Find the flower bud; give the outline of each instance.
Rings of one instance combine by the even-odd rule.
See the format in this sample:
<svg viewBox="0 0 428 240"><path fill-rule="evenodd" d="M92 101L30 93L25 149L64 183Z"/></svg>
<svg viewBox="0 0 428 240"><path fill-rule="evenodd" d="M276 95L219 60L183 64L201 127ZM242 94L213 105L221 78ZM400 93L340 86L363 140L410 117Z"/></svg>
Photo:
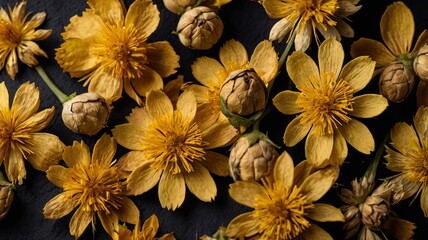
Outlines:
<svg viewBox="0 0 428 240"><path fill-rule="evenodd" d="M268 176L271 172L274 166L274 164L279 155L275 149L275 147L270 141L262 139L257 139L254 143L249 137L243 136L239 138L232 148L230 153L229 160L229 164L231 175L235 181L238 180L254 180L258 181L263 177Z"/></svg>
<svg viewBox="0 0 428 240"><path fill-rule="evenodd" d="M0 185L0 221L6 218L10 209L10 207L13 201L14 195L14 193L10 186L6 186Z"/></svg>
<svg viewBox="0 0 428 240"><path fill-rule="evenodd" d="M395 62L388 65L382 72L380 77L379 84L380 93L391 102L395 102L397 103L403 101L410 93L415 83L414 76L411 71L400 62Z"/></svg>
<svg viewBox="0 0 428 240"><path fill-rule="evenodd" d="M196 4L196 0L163 0L163 2L166 8L171 12L175 14L179 14L183 13L186 9Z"/></svg>
<svg viewBox="0 0 428 240"><path fill-rule="evenodd" d="M420 79L428 81L428 44L426 44L421 48L419 50L417 56L414 61L413 64L413 68L416 74Z"/></svg>
<svg viewBox="0 0 428 240"><path fill-rule="evenodd" d="M389 202L380 197L376 196L368 196L363 204L359 205L362 213L362 220L363 224L369 228L377 228L375 229L382 227L384 223L385 223L389 216L390 209L390 205Z"/></svg>
<svg viewBox="0 0 428 240"><path fill-rule="evenodd" d="M68 128L74 132L84 134L91 136L97 133L106 126L110 113L110 108L103 97L96 93L90 92L79 95L68 101L64 103L63 107L62 116L64 123Z"/></svg>
<svg viewBox="0 0 428 240"><path fill-rule="evenodd" d="M207 7L203 6L199 6L185 12L181 17L178 24L177 29L178 36L181 43L186 47L201 50L210 49L219 39L223 31L223 24L221 20L217 14L211 9Z"/></svg>
<svg viewBox="0 0 428 240"><path fill-rule="evenodd" d="M349 239L357 233L361 224L361 215L359 210L357 206L347 205L343 207L340 208L342 212L345 217L345 222L343 228L345 232L345 239Z"/></svg>

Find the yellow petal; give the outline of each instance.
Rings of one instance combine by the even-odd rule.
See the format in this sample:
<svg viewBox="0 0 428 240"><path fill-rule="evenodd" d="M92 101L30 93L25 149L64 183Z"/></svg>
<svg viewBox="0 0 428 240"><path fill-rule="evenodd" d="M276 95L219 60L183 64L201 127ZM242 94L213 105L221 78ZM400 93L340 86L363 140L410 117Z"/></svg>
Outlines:
<svg viewBox="0 0 428 240"><path fill-rule="evenodd" d="M12 143L8 156L4 161L4 166L8 179L13 183L14 183L18 182L21 186L26 176L26 171L24 162L23 157L21 153L17 147L13 144Z"/></svg>
<svg viewBox="0 0 428 240"><path fill-rule="evenodd" d="M428 42L428 31L425 29L419 36L415 45L413 49L411 54L415 54L420 48Z"/></svg>
<svg viewBox="0 0 428 240"><path fill-rule="evenodd" d="M92 221L92 213L83 211L81 205L76 211L73 215L69 224L70 234L76 238L79 238L87 227Z"/></svg>
<svg viewBox="0 0 428 240"><path fill-rule="evenodd" d="M17 50L11 50L6 62L6 71L9 77L14 80L16 75L18 72L18 57L16 51Z"/></svg>
<svg viewBox="0 0 428 240"><path fill-rule="evenodd" d="M159 223L158 219L155 214L153 214L145 221L142 227L142 232L143 230L145 239L154 239L159 227Z"/></svg>
<svg viewBox="0 0 428 240"><path fill-rule="evenodd" d="M383 67L396 60L395 56L387 49L383 43L370 39L365 38L361 38L355 42L351 46L351 56L354 58L361 56L368 56L373 59L376 63L376 68Z"/></svg>
<svg viewBox="0 0 428 240"><path fill-rule="evenodd" d="M113 212L109 214L102 212L98 212L98 216L103 227L106 231L113 239L118 239L114 237L119 231L119 222L118 215Z"/></svg>
<svg viewBox="0 0 428 240"><path fill-rule="evenodd" d="M307 21L305 25L300 27L300 24L303 22L299 22L298 26L295 31L297 31L297 33L294 42L295 47L296 51L298 51L305 52L309 47L311 43L312 37L312 25L311 21Z"/></svg>
<svg viewBox="0 0 428 240"><path fill-rule="evenodd" d="M103 71L100 67L87 81L89 81L88 91L97 93L103 97L108 101L113 102L121 98L123 89L123 80L116 77Z"/></svg>
<svg viewBox="0 0 428 240"><path fill-rule="evenodd" d="M335 131L334 134L334 143L332 152L329 161L328 161L331 165L339 167L342 165L348 154L348 149L347 144L345 139L340 132L341 131Z"/></svg>
<svg viewBox="0 0 428 240"><path fill-rule="evenodd" d="M334 78L338 78L340 72L343 64L344 56L344 52L341 43L333 38L329 38L322 43L319 48L318 54L319 68L321 73L333 72Z"/></svg>
<svg viewBox="0 0 428 240"><path fill-rule="evenodd" d="M349 115L362 118L371 118L379 115L387 108L388 104L388 100L381 95L377 94L366 94L364 95L358 96L353 99L354 104L353 102L352 106L353 110L349 113Z"/></svg>
<svg viewBox="0 0 428 240"><path fill-rule="evenodd" d="M143 77L140 79L131 79L131 81L132 85L137 93L142 96L147 96L148 92L161 89L163 88L163 81L161 77L157 72L152 69L148 67L146 67L142 72Z"/></svg>
<svg viewBox="0 0 428 240"><path fill-rule="evenodd" d="M31 133L30 138L26 140L26 147L31 153L26 155L26 158L31 165L36 169L40 171L46 171L51 165L58 164L62 157L64 145L57 136L52 134L46 133Z"/></svg>
<svg viewBox="0 0 428 240"><path fill-rule="evenodd" d="M166 208L169 210L174 210L181 206L184 201L185 197L186 188L184 178L182 174L172 174L166 171L164 171L160 179L158 189L158 195L162 208Z"/></svg>
<svg viewBox="0 0 428 240"><path fill-rule="evenodd" d="M424 184L422 187L421 197L420 198L420 202L421 208L423 212L425 217L428 217L428 184Z"/></svg>
<svg viewBox="0 0 428 240"><path fill-rule="evenodd" d="M383 230L389 234L395 239L405 239L405 240L409 239L413 239L414 231L416 228L415 224L409 221L392 216L391 215L382 227L382 231Z"/></svg>
<svg viewBox="0 0 428 240"><path fill-rule="evenodd" d="M127 13L125 21L125 26L133 26L138 28L139 32L143 34L147 37L151 35L155 31L159 24L160 19L159 12L156 6L151 1L141 0L135 0L130 6Z"/></svg>
<svg viewBox="0 0 428 240"><path fill-rule="evenodd" d="M34 83L26 82L19 87L15 94L11 108L12 117L15 121L15 123L20 123L24 121L34 114L38 109L40 104L39 91L36 87Z"/></svg>
<svg viewBox="0 0 428 240"><path fill-rule="evenodd" d="M133 124L125 123L127 124L122 124L117 126L113 129L112 130L113 135L116 141L121 145L128 149L133 150L142 150L144 145L143 140L144 130L142 129L138 126L134 124Z"/></svg>
<svg viewBox="0 0 428 240"><path fill-rule="evenodd" d="M306 81L311 78L315 77L315 78L319 79L319 71L317 66L315 62L309 56L302 52L293 52L288 58L286 62L286 66L287 72L289 76L298 89L301 89Z"/></svg>
<svg viewBox="0 0 428 240"><path fill-rule="evenodd" d="M136 168L129 177L127 181L127 194L130 195L139 195L151 189L158 183L161 176L162 171L157 171L153 169L150 167L150 163L145 163Z"/></svg>
<svg viewBox="0 0 428 240"><path fill-rule="evenodd" d="M335 21L337 21L335 28L339 31L340 35L349 38L354 38L354 31L351 26L340 18L336 18Z"/></svg>
<svg viewBox="0 0 428 240"><path fill-rule="evenodd" d="M315 131L310 131L306 139L305 148L305 154L307 158L310 163L311 164L315 166L320 166L326 161L329 159L332 153L334 142L333 134L329 134L318 136L319 135L312 133Z"/></svg>
<svg viewBox="0 0 428 240"><path fill-rule="evenodd" d="M295 146L298 143L307 135L311 128L311 125L304 125L300 123L301 117L302 116L299 116L295 118L287 125L283 137L284 144L289 147Z"/></svg>
<svg viewBox="0 0 428 240"><path fill-rule="evenodd" d="M418 136L413 127L409 125L406 123L400 122L402 123L396 123L395 125L390 132L390 136L391 138L392 144L396 149L402 153L404 153L408 152L411 148L420 149L421 147L419 141Z"/></svg>
<svg viewBox="0 0 428 240"><path fill-rule="evenodd" d="M296 23L295 19L283 18L282 19L274 24L270 32L269 39L270 41L274 41L277 40L280 42L289 34L292 28L295 24Z"/></svg>
<svg viewBox="0 0 428 240"><path fill-rule="evenodd" d="M107 22L112 25L113 25L117 24L122 25L124 20L124 14L125 10L122 5L120 0L113 0L109 1L99 0L88 0L88 4L91 8L95 14L99 15L103 20L103 21Z"/></svg>
<svg viewBox="0 0 428 240"><path fill-rule="evenodd" d="M175 73L176 73L176 68L180 67L179 66L179 56L175 52L169 42L165 41L159 41L161 42L149 43L146 46L146 54L149 66L154 70L162 77L167 77Z"/></svg>
<svg viewBox="0 0 428 240"><path fill-rule="evenodd" d="M318 200L327 193L337 178L339 171L340 170L332 167L331 168L327 168L319 170L308 176L304 181L301 186L301 191L306 195L308 202L314 202Z"/></svg>
<svg viewBox="0 0 428 240"><path fill-rule="evenodd" d="M82 16L74 16L70 18L70 23L64 29L66 30L61 35L67 43L69 38L70 40L74 38L81 39L86 39L91 38L97 35L105 25L102 18L91 10L86 10L88 11L83 11ZM84 47L85 45L80 46Z"/></svg>
<svg viewBox="0 0 428 240"><path fill-rule="evenodd" d="M228 41L220 48L219 58L220 57L221 62L227 71L229 72L245 68L248 62L248 56L245 48L241 43L233 39Z"/></svg>
<svg viewBox="0 0 428 240"><path fill-rule="evenodd" d="M347 81L350 87L355 93L359 91L365 87L369 83L372 78L376 63L368 57L362 56L363 57L358 57L352 60L345 65L338 79L344 79L342 80Z"/></svg>
<svg viewBox="0 0 428 240"><path fill-rule="evenodd" d="M322 28L320 25L316 25L316 29L320 32L324 39L327 39L332 38L338 40L336 41L340 41L341 40L341 36L337 28L338 22L337 25L335 26L329 26L327 25L326 29Z"/></svg>
<svg viewBox="0 0 428 240"><path fill-rule="evenodd" d="M66 146L64 147L64 151L62 156L64 160L68 167L72 167L78 163L82 163L89 166L91 157L90 155L90 151L87 145L82 141L80 143L76 141L73 141L73 145L71 146Z"/></svg>
<svg viewBox="0 0 428 240"><path fill-rule="evenodd" d="M123 179L128 178L131 173L144 163L145 158L145 154L143 152L139 151L131 151L120 157L120 158L115 165L118 169Z"/></svg>
<svg viewBox="0 0 428 240"><path fill-rule="evenodd" d="M145 128L150 124L152 119L150 117L148 113L146 108L139 107L135 107L134 109L133 107L131 114L128 116L126 118L129 123L139 126L144 129Z"/></svg>
<svg viewBox="0 0 428 240"><path fill-rule="evenodd" d="M217 194L217 189L215 183L208 170L196 162L192 163L193 168L193 172L183 174L186 185L191 192L200 200L206 202L212 202Z"/></svg>
<svg viewBox="0 0 428 240"><path fill-rule="evenodd" d="M18 132L22 131L27 132L37 132L47 127L51 121L55 113L55 107L52 107L36 113L25 120L17 126L16 125L15 131Z"/></svg>
<svg viewBox="0 0 428 240"><path fill-rule="evenodd" d="M5 84L5 82L1 82L0 85L0 116L2 119L6 119L10 118L9 105L9 94Z"/></svg>
<svg viewBox="0 0 428 240"><path fill-rule="evenodd" d="M43 213L45 218L50 219L58 219L63 217L67 215L77 206L79 202L77 197L73 197L71 192L65 192L61 193L56 196L47 202L43 209Z"/></svg>
<svg viewBox="0 0 428 240"><path fill-rule="evenodd" d="M370 154L374 149L375 143L372 135L369 129L362 123L355 119L351 119L347 124L342 125L339 129L341 133L347 142L357 150L365 154Z"/></svg>
<svg viewBox="0 0 428 240"><path fill-rule="evenodd" d="M309 228L304 230L302 233L302 237L306 240L333 240L333 239L330 234L323 229L321 228L317 225L313 223L312 223Z"/></svg>
<svg viewBox="0 0 428 240"><path fill-rule="evenodd" d="M253 213L251 212L247 212L249 213L244 213L239 215L232 220L227 226L226 235L230 237L247 237L252 236L258 233L259 231L258 224L259 220L258 219L253 217Z"/></svg>
<svg viewBox="0 0 428 240"><path fill-rule="evenodd" d="M203 142L204 141L208 143L209 144L203 148L207 149L212 149L225 146L229 144L238 134L238 130L236 129L226 121L217 121L216 123L207 129L204 130Z"/></svg>
<svg viewBox="0 0 428 240"><path fill-rule="evenodd" d="M203 85L212 88L220 88L227 76L226 70L224 68L217 60L211 58L205 57L200 57L193 63L191 67L193 76Z"/></svg>
<svg viewBox="0 0 428 240"><path fill-rule="evenodd" d="M284 187L288 188L286 189L291 189L292 187L293 182L294 178L294 166L293 161L290 155L285 151L278 157L277 162L276 162L274 167L273 176L275 182L282 182Z"/></svg>
<svg viewBox="0 0 428 240"><path fill-rule="evenodd" d="M178 75L176 79L168 81L164 87L163 91L167 94L169 98L170 98L173 105L176 105L180 93L183 89L184 80L184 76L182 75Z"/></svg>
<svg viewBox="0 0 428 240"><path fill-rule="evenodd" d="M93 149L92 161L90 162L93 164L97 164L106 166L110 166L116 152L117 145L115 141L112 137L107 134L103 134L99 140L96 143Z"/></svg>
<svg viewBox="0 0 428 240"><path fill-rule="evenodd" d="M265 83L269 83L277 74L279 65L278 61L278 57L276 52L270 41L264 40L257 45L251 57L250 62L250 66L255 69L255 70L260 77Z"/></svg>
<svg viewBox="0 0 428 240"><path fill-rule="evenodd" d="M293 184L297 186L300 186L307 177L308 177L312 170L313 166L309 164L310 163L306 160L302 161L294 167L294 179Z"/></svg>
<svg viewBox="0 0 428 240"><path fill-rule="evenodd" d="M270 18L282 18L287 17L290 13L290 7L289 3L281 1L263 1L262 4Z"/></svg>
<svg viewBox="0 0 428 240"><path fill-rule="evenodd" d="M268 199L269 199L268 193L266 191L258 182L254 181L237 181L234 183L230 184L229 193L233 200L234 200L240 204L241 204L248 207L253 208L256 202L256 197L262 197Z"/></svg>
<svg viewBox="0 0 428 240"><path fill-rule="evenodd" d="M337 208L332 206L332 205L320 203L316 203L313 208L308 210L308 214L307 217L313 220L320 222L344 222L345 218L341 211Z"/></svg>
<svg viewBox="0 0 428 240"><path fill-rule="evenodd" d="M139 106L144 106L144 103L142 99L137 93L134 89L134 88L131 83L131 80L129 79L124 79L123 82L123 87L127 95L132 99L134 99Z"/></svg>
<svg viewBox="0 0 428 240"><path fill-rule="evenodd" d="M201 165L205 167L208 171L216 175L221 176L227 176L230 174L228 162L228 157L225 156L221 154L211 151L206 151L205 156L205 160L200 162Z"/></svg>
<svg viewBox="0 0 428 240"><path fill-rule="evenodd" d="M177 110L180 111L183 116L186 120L191 121L194 119L196 113L197 107L196 99L192 91L186 91L182 93L178 99L177 104Z"/></svg>
<svg viewBox="0 0 428 240"><path fill-rule="evenodd" d="M414 120L413 120L416 131L420 139L427 139L428 137L428 108L426 107L420 107L415 115Z"/></svg>
<svg viewBox="0 0 428 240"><path fill-rule="evenodd" d="M117 211L118 216L120 221L133 224L137 224L139 220L140 212L138 208L135 204L131 199L127 197L123 197L122 202L122 206Z"/></svg>
<svg viewBox="0 0 428 240"><path fill-rule="evenodd" d="M392 171L399 172L401 172L405 170L408 162L408 157L399 152L393 150L387 146L386 147L386 151L387 155L384 157L388 162L386 166L389 169Z"/></svg>
<svg viewBox="0 0 428 240"><path fill-rule="evenodd" d="M402 192L404 193L402 198L400 199L403 200L404 200L412 196L422 189L422 185L420 182L416 182L407 180L407 176L403 174L402 174L390 180L392 184L398 184L403 186L403 188Z"/></svg>
<svg viewBox="0 0 428 240"><path fill-rule="evenodd" d="M413 16L411 10L402 2L395 2L388 6L380 21L380 27L382 38L390 50L396 55L404 54L405 53L409 53L413 38L415 28Z"/></svg>
<svg viewBox="0 0 428 240"><path fill-rule="evenodd" d="M168 114L171 118L174 111L174 109L170 100L166 94L161 91L151 91L147 96L146 102L146 106L149 113L152 118L155 119L159 117L161 117Z"/></svg>
<svg viewBox="0 0 428 240"><path fill-rule="evenodd" d="M285 90L277 94L272 100L274 105L280 112L285 114L290 115L296 114L302 112L302 109L298 107L295 103L300 93L301 92L297 92L289 90Z"/></svg>
<svg viewBox="0 0 428 240"><path fill-rule="evenodd" d="M48 180L52 182L52 183L60 188L64 188L64 185L73 181L72 176L69 170L69 168L66 168L60 165L52 165L54 166L50 166L48 170L46 172Z"/></svg>

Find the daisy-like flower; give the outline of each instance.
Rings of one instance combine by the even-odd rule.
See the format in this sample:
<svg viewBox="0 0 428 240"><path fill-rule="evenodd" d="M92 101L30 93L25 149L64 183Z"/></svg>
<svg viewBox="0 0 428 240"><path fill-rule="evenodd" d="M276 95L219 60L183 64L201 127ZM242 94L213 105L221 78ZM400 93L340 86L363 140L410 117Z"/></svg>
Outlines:
<svg viewBox="0 0 428 240"><path fill-rule="evenodd" d="M118 239L119 225L119 220L127 223L136 224L139 220L139 211L136 205L125 194L125 185L121 178L121 169L114 165L113 159L115 154L117 145L113 138L105 133L96 143L94 147L92 157L88 147L85 143L74 141L72 146L65 147L62 157L67 166L57 165L52 166L46 171L48 180L65 191L50 200L45 206L43 210L44 216L49 219L58 219L63 217L71 212L77 207L77 209L74 213L69 224L70 232L77 240L91 222L94 227L97 215L107 233L114 239Z"/></svg>
<svg viewBox="0 0 428 240"><path fill-rule="evenodd" d="M404 187L404 194L403 199L420 194L420 204L425 216L428 217L428 127L427 123L428 115L428 107L420 107L417 112L413 120L413 126L403 122L397 123L390 132L391 138L391 147L386 147L387 155L384 157L387 161L387 168L400 174L391 181L401 183Z"/></svg>
<svg viewBox="0 0 428 240"><path fill-rule="evenodd" d="M0 83L0 165L4 164L5 169L8 179L13 183L23 184L23 180L26 176L26 171L23 159L25 159L36 169L40 171L46 171L51 164L56 164L60 161L63 150L63 144L56 135L41 132L40 131L48 126L54 115L55 108L53 107L37 112L40 102L39 91L34 84L26 83L22 84L16 92L11 106L9 108L9 94L4 82Z"/></svg>
<svg viewBox="0 0 428 240"><path fill-rule="evenodd" d="M57 51L56 60L65 71L85 82L84 86L89 85L89 92L96 92L108 100L115 101L121 97L123 90L140 105L143 103L140 96L145 96L148 91L163 88L163 77L167 77L176 72L175 68L179 67L179 57L167 41L148 43L147 39L156 29L160 20L158 8L149 0L136 0L131 4L127 13L121 0L88 0L89 9L83 12L82 16L75 16L70 19L70 24L65 27L65 31L62 35L65 41Z"/></svg>
<svg viewBox="0 0 428 240"><path fill-rule="evenodd" d="M219 99L220 89L224 82L233 71L242 70L254 69L258 76L267 84L275 77L278 71L278 59L277 54L270 41L263 41L257 45L252 54L250 60L244 46L239 42L235 40L230 40L221 47L219 55L221 63L212 58L206 57L201 57L196 60L191 67L193 75L202 85L193 84L185 88L185 90L192 90L195 94L199 106L203 105L210 111L211 121L228 122L227 118L222 113Z"/></svg>
<svg viewBox="0 0 428 240"><path fill-rule="evenodd" d="M127 119L129 123L116 126L112 131L114 136L118 143L132 151L120 159L118 164L129 167L127 172L131 172L127 182L127 192L134 195L139 195L151 189L159 182L158 195L162 207L174 210L182 205L185 198L186 186L197 197L202 201L209 202L213 200L217 192L215 183L209 172L222 176L229 175L228 159L227 157L209 150L227 144L236 133L236 129L227 127L229 123L221 122L211 123L206 119L210 118L206 110L197 109L197 104L193 92L187 91L180 95L175 109L167 95L158 90L149 92L146 99L146 108L135 108L132 113Z"/></svg>
<svg viewBox="0 0 428 240"><path fill-rule="evenodd" d="M269 39L272 41L277 40L281 41L289 34L289 42L291 36L295 34L294 42L296 50L305 52L311 44L313 34L318 44L319 40L316 31L318 30L324 38L334 37L340 41L341 36L352 38L354 35L354 31L343 19L347 18L351 15L360 10L361 6L356 6L360 0L263 0L262 3L269 17L282 19L272 27Z"/></svg>
<svg viewBox="0 0 428 240"><path fill-rule="evenodd" d="M363 123L351 117L368 118L376 116L383 112L388 105L387 99L378 94L367 94L359 96L354 95L368 84L372 76L376 63L367 57L359 57L352 60L343 67L344 53L341 43L331 38L326 40L320 45L318 56L319 68L309 56L302 52L295 52L288 58L286 65L288 74L300 92L285 90L274 97L273 102L279 111L285 114L300 114L289 123L284 134L284 143L288 146L294 146L307 135L305 146L306 157L312 165L320 166L329 158L331 164L340 165L346 157L348 151L346 142L362 153L368 154L374 150L374 139L368 128Z"/></svg>
<svg viewBox="0 0 428 240"><path fill-rule="evenodd" d="M25 14L26 0L16 4L13 9L9 9L10 16L3 8L0 7L0 70L6 65L6 70L9 77L14 79L18 71L18 59L30 67L36 67L39 63L35 56L42 56L47 57L47 54L33 41L38 41L46 39L50 35L52 30L40 29L34 30L42 24L46 17L46 12L41 12L33 15L29 21L26 21L28 16Z"/></svg>
<svg viewBox="0 0 428 240"><path fill-rule="evenodd" d="M344 217L339 209L327 204L319 203L314 203L318 200L329 190L337 177L338 173L338 168L328 168L312 172L308 168L307 160L302 162L294 168L293 161L288 153L284 152L278 159L275 165L272 177L264 178L262 184L252 181L238 181L230 185L229 193L234 200L241 204L254 209L253 211L241 214L232 220L227 227L226 236L233 238L254 237L250 239L261 239L265 240L276 239L286 240L299 239L320 239L322 240L333 239L330 234L311 221L324 222L344 221Z"/></svg>
<svg viewBox="0 0 428 240"><path fill-rule="evenodd" d="M133 231L133 232L123 227L120 228L119 235L119 239L122 240L175 240L173 233L165 234L160 238L156 238L155 236L158 230L159 226L159 222L157 217L154 214L148 218L140 229L140 221L137 223Z"/></svg>

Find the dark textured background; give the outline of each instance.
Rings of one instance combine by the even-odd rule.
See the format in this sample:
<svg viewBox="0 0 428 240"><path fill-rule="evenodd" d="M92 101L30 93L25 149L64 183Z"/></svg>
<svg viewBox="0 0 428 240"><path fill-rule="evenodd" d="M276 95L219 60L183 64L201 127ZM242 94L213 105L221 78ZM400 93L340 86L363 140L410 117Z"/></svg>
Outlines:
<svg viewBox="0 0 428 240"><path fill-rule="evenodd" d="M244 44L250 54L258 43L268 37L270 29L276 21L268 18L262 6L254 2L246 0L235 0L221 8L219 15L223 20L225 28L223 35L218 44L208 51L196 51L185 48L179 43L178 37L170 33L175 30L179 17L165 9L161 0L155 0L161 14L160 26L154 34L150 37L149 41L168 40L180 56L180 68L178 73L184 75L186 81L196 81L192 76L190 66L197 57L206 55L218 59L218 49L226 40L234 38ZM169 211L161 208L157 196L157 187L138 197L132 198L140 209L143 221L155 212L161 222L159 233L174 232L177 239L190 240L204 234L213 234L219 226L228 224L231 219L248 209L235 203L228 195L228 186L233 180L229 177L224 178L214 177L217 184L218 194L214 203L203 203L191 194L187 194L184 204L177 211ZM15 199L8 218L0 224L0 240L13 239L49 240L54 239L74 239L69 234L68 224L72 214L58 220L45 220L42 213L43 205L62 191L47 180L44 173L35 171L26 163L28 173L23 185L17 187ZM28 0L27 10L34 12L46 11L48 17L40 28L53 29L52 35L39 44L47 53L50 59L39 58L41 64L57 85L67 94L73 92L82 93L86 91L81 84L64 72L54 60L55 50L63 42L60 34L72 15L80 14L86 7L85 0ZM54 105L57 113L51 123L44 131L56 134L67 145L71 145L73 140L82 140L91 147L103 132L109 132L112 127L125 122L125 117L136 104L127 96L114 103L114 110L109 121L109 126L93 138L75 134L64 126L60 114L62 108L61 104L47 87L34 70L20 64L20 69L15 82L8 78L4 70L0 71L0 81L5 81L11 97L19 86L26 81L34 82L41 91L41 110ZM362 10L350 17L355 31L355 39L342 39L346 55L346 62L350 60L349 52L351 43L362 36L380 40L379 22L382 14L392 0L361 0ZM362 120L371 129L376 141L376 147L395 122L404 121L410 122L416 110L414 91L407 100L398 104L392 104L380 117ZM369 156L358 153L350 147L348 158L343 166L338 183L321 201L341 206L337 196L341 186L349 187L349 183L353 178L362 176L374 154ZM285 150L289 151L296 163L304 159L303 142L293 148L286 148L282 143L282 135L285 127L293 117L280 114L275 110L262 121L261 128L268 133L271 138ZM401 203L394 208L400 217L413 221L417 226L415 239L426 239L428 222L419 208L419 198L409 207L411 198ZM426 1L411 0L404 1L413 12L416 23L416 36L428 25L427 5ZM337 239L343 239L342 225L338 223L321 224ZM81 239L109 239L99 223L94 237L89 227ZM283 71L275 84L273 95L287 86L287 78ZM393 175L386 169L384 164L380 164L378 178ZM377 78L375 78L363 92L377 92ZM0 7L14 6L16 0L0 0ZM119 146L116 158L120 158L127 150ZM314 44L307 54L316 56L317 49ZM283 52L284 44L274 44L278 52ZM127 8L133 0L125 0Z"/></svg>

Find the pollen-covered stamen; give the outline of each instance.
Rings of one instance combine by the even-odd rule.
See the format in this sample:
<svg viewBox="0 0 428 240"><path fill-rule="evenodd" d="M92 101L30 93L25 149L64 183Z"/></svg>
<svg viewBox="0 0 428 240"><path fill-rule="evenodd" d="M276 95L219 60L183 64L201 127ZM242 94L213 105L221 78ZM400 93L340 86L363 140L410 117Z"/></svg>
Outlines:
<svg viewBox="0 0 428 240"><path fill-rule="evenodd" d="M337 22L333 20L334 14L339 7L338 0L289 0L294 3L294 5L297 11L301 13L303 21L315 21L325 30L327 30L327 26L336 26Z"/></svg>
<svg viewBox="0 0 428 240"><path fill-rule="evenodd" d="M0 138L6 140L7 140L11 139L13 132L13 131L10 125L6 124L3 120L0 119Z"/></svg>
<svg viewBox="0 0 428 240"><path fill-rule="evenodd" d="M408 149L414 149L404 153L407 157L407 161L401 164L404 170L403 173L406 174L409 180L415 182L419 182L424 184L428 182L428 150L424 147L422 149L414 143L408 143L414 146ZM425 143L422 143L423 146L428 146L428 141L425 141Z"/></svg>
<svg viewBox="0 0 428 240"><path fill-rule="evenodd" d="M333 72L321 73L321 80L316 77L312 77L306 81L296 101L297 106L302 109L301 119L301 123L305 125L312 125L314 133L319 135L332 134L334 130L344 123L348 123L351 118L347 115L352 110L353 92L352 90L346 81L340 79L336 81Z"/></svg>
<svg viewBox="0 0 428 240"><path fill-rule="evenodd" d="M21 41L21 34L19 30L14 25L9 22L4 20L0 20L0 42L2 42L8 47L9 47L13 48L18 46Z"/></svg>

